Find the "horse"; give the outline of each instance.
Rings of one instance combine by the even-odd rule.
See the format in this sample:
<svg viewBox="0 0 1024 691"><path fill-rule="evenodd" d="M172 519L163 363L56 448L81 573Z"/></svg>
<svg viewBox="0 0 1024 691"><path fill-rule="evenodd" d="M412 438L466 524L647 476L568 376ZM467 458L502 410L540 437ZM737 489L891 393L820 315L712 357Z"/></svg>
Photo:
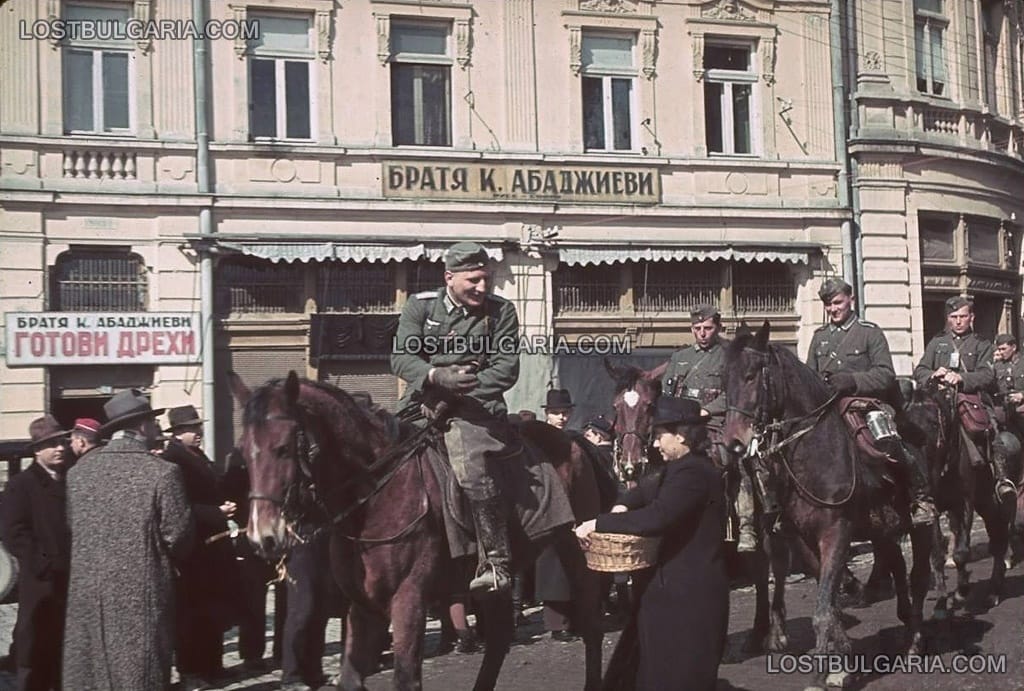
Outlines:
<svg viewBox="0 0 1024 691"><path fill-rule="evenodd" d="M797 533L792 543L819 578L813 621L817 654L850 653L851 643L838 618L837 597L851 539L870 539L885 568L894 574L898 617L906 626L908 652L918 655L923 650L922 609L928 586L931 533L927 526L911 527L908 498L899 494L894 485L884 482L881 461L859 460L855 444L834 404L835 398L818 375L784 347L769 343L770 323L766 320L756 334L741 334L728 346L723 377L727 403L723 438L734 454L753 453L768 465L777 486L783 516ZM909 592L906 569L897 539L909 531L914 555ZM819 670L815 676L816 686L825 686L826 670ZM837 682L845 673L827 676L831 685Z"/></svg>
<svg viewBox="0 0 1024 691"><path fill-rule="evenodd" d="M346 624L345 652L338 685L345 690L364 689L364 679L375 671L391 623L394 655L394 686L398 689L421 689L426 604L438 598L451 565L443 522L443 491L428 460L431 427L419 428L326 383L300 379L293 370L285 379L273 379L251 392L234 373L229 375L234 396L244 406L243 430L237 446L247 462L251 483L251 509L246 535L262 557L280 559L309 529L329 531L331 572L351 603ZM564 487L577 521L593 518L599 511L599 495L592 465L568 436L541 422L523 424L521 433L544 451ZM586 690L600 687L602 638L599 575L586 568L584 554L567 526L553 538L573 586L586 653ZM514 635L511 594L480 599L480 628L486 647L474 689L493 689Z"/></svg>
<svg viewBox="0 0 1024 691"><path fill-rule="evenodd" d="M989 536L989 552L993 559L992 572L986 603L988 607L995 607L1002 598L1008 546L1016 510L1015 502L999 502L995 496L993 474L989 463L974 468L960 438L958 417L955 411L955 389L930 385L916 388L897 421L900 434L924 449L928 460L929 478L938 510L946 512L955 542L952 556L957 570L957 587L951 595L945 577L943 541L936 521L935 528L935 547L932 557L932 576L939 595L933 615L940 620L947 617L951 598L953 607L961 605L970 590L970 576L967 566L969 558L969 535L975 512L981 516ZM996 462L1007 462L1004 445L997 439L991 444L991 453L1000 455Z"/></svg>
<svg viewBox="0 0 1024 691"><path fill-rule="evenodd" d="M669 361L650 370L645 370L629 365L616 365L606 358L604 362L606 371L616 383L613 401L616 469L621 472L623 468L641 469L639 475L657 463L655 450L650 447L654 409L661 392L660 382ZM783 652L788 644L784 626L785 620L784 597L785 579L788 574L788 550L785 537L764 527L758 533L761 548L752 555L750 576L755 585L755 613L753 627L742 648L748 652ZM774 593L769 604L769 568L775 579ZM759 498L755 498L756 516L763 517Z"/></svg>

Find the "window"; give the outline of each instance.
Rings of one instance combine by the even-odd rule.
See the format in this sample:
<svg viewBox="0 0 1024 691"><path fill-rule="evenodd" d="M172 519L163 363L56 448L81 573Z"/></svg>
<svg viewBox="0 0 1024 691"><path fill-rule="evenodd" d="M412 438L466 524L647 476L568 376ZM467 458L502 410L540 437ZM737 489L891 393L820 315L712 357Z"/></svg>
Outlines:
<svg viewBox="0 0 1024 691"><path fill-rule="evenodd" d="M966 218L968 256L970 261L997 267L1001 265L1001 256L999 248L1000 242L1000 224L996 219L970 216Z"/></svg>
<svg viewBox="0 0 1024 691"><path fill-rule="evenodd" d="M444 285L444 266L442 261L431 261L422 259L415 262L411 261L407 262L407 291L410 296L428 290L435 291Z"/></svg>
<svg viewBox="0 0 1024 691"><path fill-rule="evenodd" d="M707 149L709 153L730 154L755 154L753 122L753 89L759 77L751 65L755 47L751 45L719 44L708 42L705 47L703 61L705 72L705 124Z"/></svg>
<svg viewBox="0 0 1024 691"><path fill-rule="evenodd" d="M956 216L923 212L919 214L918 221L922 261L929 261L953 262L957 259L956 254L954 234L957 226Z"/></svg>
<svg viewBox="0 0 1024 691"><path fill-rule="evenodd" d="M719 262L672 261L668 262L640 262L633 268L633 279L636 311L640 313L655 312L687 312L695 305L707 303L718 304L720 300L722 268Z"/></svg>
<svg viewBox="0 0 1024 691"><path fill-rule="evenodd" d="M554 308L556 313L615 313L620 311L620 301L621 287L619 277L620 267L599 265L570 266L563 263L553 276L554 294Z"/></svg>
<svg viewBox="0 0 1024 691"><path fill-rule="evenodd" d="M944 33L949 23L947 18L943 16L942 0L914 0L915 20L915 46L917 90L923 93L940 96L945 94L947 81L945 63L943 41Z"/></svg>
<svg viewBox="0 0 1024 691"><path fill-rule="evenodd" d="M305 300L305 283L303 267L292 264L280 265L267 260L244 257L233 257L221 261L216 268L216 308L219 314L288 313L303 313Z"/></svg>
<svg viewBox="0 0 1024 691"><path fill-rule="evenodd" d="M252 54L250 61L250 134L252 138L291 139L310 139L314 127L311 103L314 52L313 47L312 24L309 18L256 15L251 18L260 24L260 37L249 43Z"/></svg>
<svg viewBox="0 0 1024 691"><path fill-rule="evenodd" d="M784 263L776 262L755 262L732 265L734 310L737 315L752 314L780 314L791 313L795 310L796 300L796 287L790 271Z"/></svg>
<svg viewBox="0 0 1024 691"><path fill-rule="evenodd" d="M999 51L1000 36L1002 29L1001 2L995 2L989 0L981 2L980 10L981 14L983 58L982 71L983 97L984 101L992 112L999 112L997 85L997 62Z"/></svg>
<svg viewBox="0 0 1024 691"><path fill-rule="evenodd" d="M445 24L411 24L393 23L391 27L391 96L393 145L405 145L451 147L451 58L449 52L449 27Z"/></svg>
<svg viewBox="0 0 1024 691"><path fill-rule="evenodd" d="M58 256L52 275L51 309L57 311L88 311L127 312L142 311L147 308L148 290L145 265L141 257L124 249L88 248L74 248Z"/></svg>
<svg viewBox="0 0 1024 691"><path fill-rule="evenodd" d="M94 38L86 40L76 38L68 41L63 48L64 112L65 133L129 133L135 130L135 120L133 91L134 73L132 62L133 43L124 39L129 12L127 8L97 7L78 5L66 5L64 19L71 21L91 20L98 29Z"/></svg>
<svg viewBox="0 0 1024 691"><path fill-rule="evenodd" d="M636 74L634 59L635 39L596 34L584 34L582 38L582 92L584 149L588 151L604 151L635 150L635 143L633 117Z"/></svg>
<svg viewBox="0 0 1024 691"><path fill-rule="evenodd" d="M391 313L397 311L395 281L395 263L334 262L319 266L317 278L317 307L319 312Z"/></svg>

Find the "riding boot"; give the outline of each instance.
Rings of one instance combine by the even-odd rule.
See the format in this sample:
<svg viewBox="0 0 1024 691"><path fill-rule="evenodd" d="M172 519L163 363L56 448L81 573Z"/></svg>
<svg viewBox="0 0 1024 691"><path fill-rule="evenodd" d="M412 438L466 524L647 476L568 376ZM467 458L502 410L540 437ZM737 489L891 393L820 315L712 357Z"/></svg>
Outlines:
<svg viewBox="0 0 1024 691"><path fill-rule="evenodd" d="M737 543L737 552L754 552L757 547L757 535L754 520L754 502L750 478L748 474L741 467L739 485L735 503L738 521L739 537Z"/></svg>
<svg viewBox="0 0 1024 691"><path fill-rule="evenodd" d="M929 480L913 456L905 447L901 441L896 439L891 446L891 454L904 469L909 487L912 513L911 519L914 526L933 524L937 517L937 513L934 502L930 494Z"/></svg>
<svg viewBox="0 0 1024 691"><path fill-rule="evenodd" d="M994 479L996 496L999 501L1010 501L1017 496L1017 488L1014 482L1008 478L1006 471L1006 459L1002 454L993 449L991 466Z"/></svg>
<svg viewBox="0 0 1024 691"><path fill-rule="evenodd" d="M470 583L470 592L504 593L510 590L512 581L510 569L510 551L505 510L500 498L471 501L480 554L477 575Z"/></svg>

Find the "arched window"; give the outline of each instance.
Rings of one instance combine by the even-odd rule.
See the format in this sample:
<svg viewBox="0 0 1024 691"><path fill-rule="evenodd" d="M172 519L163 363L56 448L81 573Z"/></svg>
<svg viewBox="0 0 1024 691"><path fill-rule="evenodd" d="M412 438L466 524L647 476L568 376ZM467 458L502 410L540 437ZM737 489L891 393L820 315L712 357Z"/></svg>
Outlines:
<svg viewBox="0 0 1024 691"><path fill-rule="evenodd" d="M147 310L148 301L148 286L145 264L141 257L125 248L73 248L58 256L53 269L51 281L50 309L56 311L130 312Z"/></svg>

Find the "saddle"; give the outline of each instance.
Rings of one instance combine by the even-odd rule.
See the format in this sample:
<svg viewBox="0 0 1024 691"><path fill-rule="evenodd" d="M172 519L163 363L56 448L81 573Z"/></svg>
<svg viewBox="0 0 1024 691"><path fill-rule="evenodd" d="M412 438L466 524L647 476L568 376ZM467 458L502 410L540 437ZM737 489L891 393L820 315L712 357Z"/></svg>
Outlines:
<svg viewBox="0 0 1024 691"><path fill-rule="evenodd" d="M875 411L887 412L884 403L877 398L852 396L840 398L838 402L838 410L857 446L858 450L864 457L876 460L893 461L886 451L879 447L868 427L866 419L868 413Z"/></svg>

